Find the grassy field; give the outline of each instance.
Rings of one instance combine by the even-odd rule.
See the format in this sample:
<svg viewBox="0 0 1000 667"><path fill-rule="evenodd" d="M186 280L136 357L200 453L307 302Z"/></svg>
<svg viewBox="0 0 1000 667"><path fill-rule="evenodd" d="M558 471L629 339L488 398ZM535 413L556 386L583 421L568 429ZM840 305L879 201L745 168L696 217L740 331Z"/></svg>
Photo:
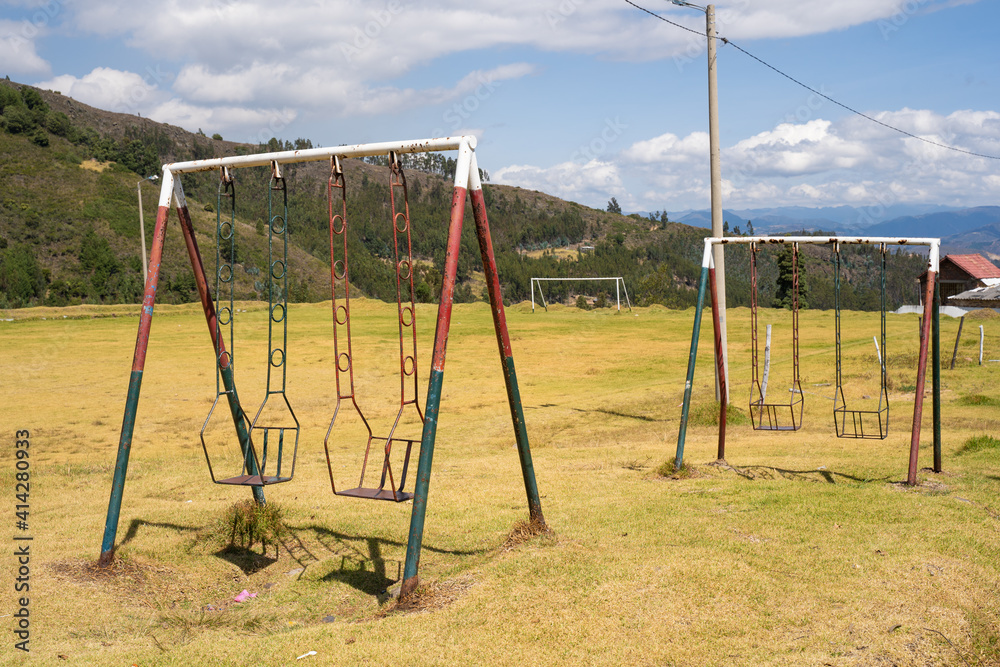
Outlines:
<svg viewBox="0 0 1000 667"><path fill-rule="evenodd" d="M303 427L295 480L265 491L283 511L287 530L277 547L228 548L221 518L250 490L212 485L197 434L215 397L213 355L199 306L157 306L118 534L119 558L111 572L96 570L137 324L137 307L84 307L0 312L3 365L0 476L8 523L0 607L3 664L269 665L300 664L690 665L999 665L1000 655L1000 457L997 364L978 365L978 325L987 327L987 359L1000 357L1000 320L967 321L955 370L947 370L958 322L942 320L944 473L929 472L932 425L928 399L918 487L905 487L916 365L918 317L889 315L890 435L885 441L837 439L832 432L833 314L802 313L802 386L806 393L806 425L799 433L753 433L746 417L750 382L749 311L729 312L733 405L726 464L716 464L709 315L706 319L685 459L693 468L689 477L661 478L654 471L674 453L693 312L652 308L620 313L559 307L532 315L526 303L507 310L543 508L552 533L519 541L516 526L527 512L489 311L481 302L455 306L421 565L422 590L415 602L400 607L383 594L400 576L411 507L332 496L322 444L335 399L329 304L291 307L288 396ZM360 403L379 431L386 429L400 391L393 305L359 299L354 305L355 362ZM878 331L878 314L845 314L845 380L851 405L870 406L878 394L878 369L871 337ZM237 318L236 372L247 409L262 399L267 319L258 304ZM15 649L14 622L15 534L30 535L30 655ZM15 430L30 430L30 529L15 530ZM775 324L771 391L779 394L791 379L789 313L767 310L760 322ZM330 451L339 484L353 481L363 445L348 423ZM427 377L435 308L420 305L421 380ZM241 603L232 600L244 589L258 595Z"/></svg>

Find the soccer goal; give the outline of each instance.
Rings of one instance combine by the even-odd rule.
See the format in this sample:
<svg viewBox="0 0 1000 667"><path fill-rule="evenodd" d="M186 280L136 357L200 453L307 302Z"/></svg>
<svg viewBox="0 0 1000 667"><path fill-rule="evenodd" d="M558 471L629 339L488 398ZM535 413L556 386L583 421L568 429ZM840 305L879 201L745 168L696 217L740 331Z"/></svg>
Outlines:
<svg viewBox="0 0 1000 667"><path fill-rule="evenodd" d="M621 312L621 296L623 292L624 294L628 308L631 313L631 304L623 278L619 276L617 277L600 277L586 278L582 277L576 278L558 278L536 277L531 277L531 294L532 312L535 311L535 297L536 282L541 303L547 313L547 303L542 286L542 282L581 282L604 281L614 281L615 285L617 311Z"/></svg>
<svg viewBox="0 0 1000 667"><path fill-rule="evenodd" d="M833 410L834 422L837 437L860 438L885 438L888 427L888 400L886 387L885 280L885 260L888 249L894 246L923 246L929 248L927 277L922 300L924 309L921 324L907 480L910 485L916 484L916 480L928 352L932 354L933 384L933 470L941 472L939 290L936 277L939 270L940 238L790 236L786 237L744 237L706 238L703 258L675 459L678 469L682 465L703 307L706 291L710 293L715 341L715 362L718 370L720 403L717 459L725 459L727 405L729 400L723 369L723 348L720 331L720 315L716 289L713 246L749 245L751 262L752 364L753 375L749 407L754 430L795 431L801 426L803 396L798 376L798 246L803 245L828 245L832 247L836 274L836 322L834 343L836 351L836 387ZM881 344L875 338L881 383L878 410L857 409L845 400L842 385L839 293L840 289L840 247L849 245L873 245L879 247L882 259ZM767 399L766 363L763 383L758 375L756 304L756 250L767 245L791 245L793 249L793 381L789 400Z"/></svg>

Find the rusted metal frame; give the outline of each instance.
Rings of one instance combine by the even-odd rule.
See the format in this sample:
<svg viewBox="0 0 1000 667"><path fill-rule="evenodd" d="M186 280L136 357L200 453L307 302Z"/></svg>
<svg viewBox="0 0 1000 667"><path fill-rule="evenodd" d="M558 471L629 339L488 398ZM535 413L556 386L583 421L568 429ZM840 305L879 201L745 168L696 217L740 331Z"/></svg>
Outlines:
<svg viewBox="0 0 1000 667"><path fill-rule="evenodd" d="M324 441L329 476L333 493L338 494L333 473L329 450L330 439L343 401L348 398L368 433L364 461L358 488L363 486L364 473L373 437L371 426L357 402L354 383L350 304L350 278L348 252L348 223L345 176L338 155L331 158L331 172L328 182L328 198L332 313L337 401ZM337 286L343 286L344 297L342 304L337 300ZM342 351L340 340L340 330L343 328L346 351ZM341 378L342 374L348 374L346 394ZM334 210L334 198L339 199L336 214Z"/></svg>
<svg viewBox="0 0 1000 667"><path fill-rule="evenodd" d="M724 369L725 359L723 352L720 321L721 317L715 270L713 266L709 271L709 280L712 303L712 310L715 358L717 369L717 377L719 381L720 404L718 441L717 450L717 461L725 461L725 452L727 421L728 391L726 381L726 374ZM754 330L754 341L756 349L756 330Z"/></svg>
<svg viewBox="0 0 1000 667"><path fill-rule="evenodd" d="M757 429L757 424L754 418L755 413L762 420L760 405L764 402L759 379L759 351L757 318L758 312L757 266L756 257L757 249L756 244L750 244L750 280L751 286L750 290L751 312L751 336L752 340L751 353L752 379L750 407L749 405L753 428Z"/></svg>
<svg viewBox="0 0 1000 667"><path fill-rule="evenodd" d="M931 335L932 316L937 264L935 253L936 248L932 249L931 266L927 273L927 281L924 294L924 310L922 323L917 377L916 384L913 420L907 481L908 485L915 485L917 481L917 473L920 435L928 353Z"/></svg>
<svg viewBox="0 0 1000 667"><path fill-rule="evenodd" d="M450 217L448 241L439 304L431 369L425 406L423 427L403 576L400 594L402 598L410 595L419 585L418 569L426 512L436 430L441 397L446 350L452 310L463 219L469 181L473 142L463 142L458 154Z"/></svg>
<svg viewBox="0 0 1000 667"><path fill-rule="evenodd" d="M117 455L99 561L100 566L109 566L114 559L115 542L129 459L149 337L152 316L159 276L173 180L169 172L164 172L163 190L168 194L166 204L162 199L158 208L145 284L145 289L129 381Z"/></svg>
<svg viewBox="0 0 1000 667"><path fill-rule="evenodd" d="M532 459L523 408L520 396L500 284L492 242L484 196L476 159L473 153L470 166L470 193L481 256L491 308L510 411L512 420L531 521L541 525L545 525Z"/></svg>
<svg viewBox="0 0 1000 667"><path fill-rule="evenodd" d="M424 418L418 400L417 345L414 289L413 280L414 268L412 256L412 240L406 180L401 164L396 153L392 151L389 156L390 169L389 180L391 220L394 239L394 271L396 280L398 329L399 333L400 395L400 407L389 433L385 440L384 458L378 490L384 489L387 477L393 498L403 500L399 493L403 488L412 441L408 441L407 457L398 489L395 482L390 459L395 432L407 405L413 404L422 425ZM412 380L412 395L408 397L407 386L408 379ZM402 193L402 206L398 207L397 190ZM407 338L409 338L409 350L407 350ZM401 242L404 246L401 254Z"/></svg>
<svg viewBox="0 0 1000 667"><path fill-rule="evenodd" d="M706 239L695 311L691 342L679 430L674 462L675 469L679 470L683 465L683 459L690 408L691 398L700 332L705 293L708 282L710 267L714 266L711 239Z"/></svg>

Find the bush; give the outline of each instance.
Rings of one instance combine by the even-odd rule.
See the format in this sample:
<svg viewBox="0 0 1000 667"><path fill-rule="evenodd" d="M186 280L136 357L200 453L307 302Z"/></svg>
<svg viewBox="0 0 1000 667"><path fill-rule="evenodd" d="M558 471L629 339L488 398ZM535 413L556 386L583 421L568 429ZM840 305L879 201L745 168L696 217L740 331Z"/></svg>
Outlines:
<svg viewBox="0 0 1000 667"><path fill-rule="evenodd" d="M584 310L590 310L591 307L587 300L585 296L579 295L576 300L575 304L577 308Z"/></svg>
<svg viewBox="0 0 1000 667"><path fill-rule="evenodd" d="M1000 448L1000 440L992 436L984 435L975 436L968 438L961 448L956 452L959 454L971 453L991 449L996 449Z"/></svg>
<svg viewBox="0 0 1000 667"><path fill-rule="evenodd" d="M250 549L258 542L266 552L268 545L277 545L286 531L283 521L283 511L280 506L272 502L261 506L251 499L246 499L230 506L218 524L219 536L231 547L241 547Z"/></svg>

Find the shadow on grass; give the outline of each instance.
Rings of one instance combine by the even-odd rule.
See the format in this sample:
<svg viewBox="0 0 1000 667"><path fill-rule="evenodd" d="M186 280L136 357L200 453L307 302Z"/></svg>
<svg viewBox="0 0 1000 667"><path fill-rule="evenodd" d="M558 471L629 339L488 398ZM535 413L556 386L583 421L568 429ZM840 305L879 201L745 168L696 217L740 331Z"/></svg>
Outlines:
<svg viewBox="0 0 1000 667"><path fill-rule="evenodd" d="M215 556L236 566L246 575L251 575L277 562L278 558L269 556L265 553L258 553L246 547L229 545L214 553Z"/></svg>
<svg viewBox="0 0 1000 667"><path fill-rule="evenodd" d="M838 479L865 484L876 483L880 484L890 482L889 476L878 478L863 478L835 471L811 469L807 470L795 470L785 469L769 466L747 466L742 468L729 465L728 468L740 476L750 480L763 479L775 479L779 477L790 480L803 481L824 481L830 484L836 484Z"/></svg>
<svg viewBox="0 0 1000 667"><path fill-rule="evenodd" d="M117 550L124 546L134 539L138 533L140 528L147 527L169 529L179 533L184 532L197 532L200 528L192 526L185 526L177 524L161 522L153 522L140 519L133 519L129 525L128 529L120 543L114 548Z"/></svg>
<svg viewBox="0 0 1000 667"><path fill-rule="evenodd" d="M338 581L349 585L366 594L376 596L383 594L394 583L402 578L403 561L385 558L383 552L387 547L397 549L406 548L406 542L345 534L314 523L300 526L286 526L287 532L282 539L282 546L302 568L301 576L310 564L318 562L322 559L306 546L302 539L302 534L309 534L319 542L326 551L340 557L340 566L324 576L323 581ZM461 556L479 555L487 553L489 549L461 550L442 549L424 544L422 549L437 553Z"/></svg>

